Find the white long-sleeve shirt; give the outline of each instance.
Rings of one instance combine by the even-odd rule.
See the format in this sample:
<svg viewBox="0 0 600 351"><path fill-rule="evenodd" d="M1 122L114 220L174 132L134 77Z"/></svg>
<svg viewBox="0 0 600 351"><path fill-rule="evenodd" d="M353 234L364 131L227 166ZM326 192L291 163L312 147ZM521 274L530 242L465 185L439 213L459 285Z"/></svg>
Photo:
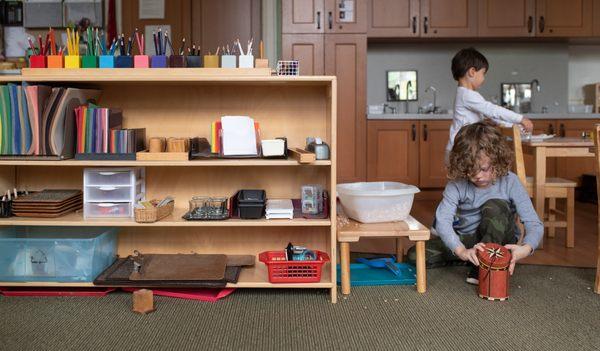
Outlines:
<svg viewBox="0 0 600 351"><path fill-rule="evenodd" d="M450 137L446 147L446 157L448 155L453 146L455 137L458 132L463 126L475 123L481 121L487 117L503 127L510 127L514 124L521 123L523 116L519 114L485 100L477 91L458 86L456 95L453 120L450 129Z"/></svg>

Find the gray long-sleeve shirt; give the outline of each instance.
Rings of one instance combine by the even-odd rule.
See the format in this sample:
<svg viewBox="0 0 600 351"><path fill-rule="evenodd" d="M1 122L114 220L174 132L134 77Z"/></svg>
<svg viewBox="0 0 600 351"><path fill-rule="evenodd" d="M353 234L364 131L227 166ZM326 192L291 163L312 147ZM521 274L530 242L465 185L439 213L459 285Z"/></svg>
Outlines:
<svg viewBox="0 0 600 351"><path fill-rule="evenodd" d="M474 235L481 220L480 208L487 201L493 199L500 199L508 201L515 210L524 224L526 233L523 244L528 244L535 250L543 236L544 227L533 206L528 194L515 174L510 171L507 176L501 177L493 184L483 189L478 188L468 180L461 180L451 181L447 184L443 194L443 198L436 211L436 222L435 229L447 247L453 251L462 244L459 239L459 235Z"/></svg>

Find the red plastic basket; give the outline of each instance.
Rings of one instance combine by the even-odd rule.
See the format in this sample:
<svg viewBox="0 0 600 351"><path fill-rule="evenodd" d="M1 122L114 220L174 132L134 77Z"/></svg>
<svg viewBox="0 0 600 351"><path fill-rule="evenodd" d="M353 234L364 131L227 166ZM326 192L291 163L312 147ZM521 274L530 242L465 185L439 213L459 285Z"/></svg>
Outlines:
<svg viewBox="0 0 600 351"><path fill-rule="evenodd" d="M259 254L259 261L265 263L268 269L269 281L272 283L307 283L320 282L321 278L322 267L324 263L329 262L329 257L327 253L319 251L314 251L317 255L317 260L313 261L287 261L285 251L267 251Z"/></svg>

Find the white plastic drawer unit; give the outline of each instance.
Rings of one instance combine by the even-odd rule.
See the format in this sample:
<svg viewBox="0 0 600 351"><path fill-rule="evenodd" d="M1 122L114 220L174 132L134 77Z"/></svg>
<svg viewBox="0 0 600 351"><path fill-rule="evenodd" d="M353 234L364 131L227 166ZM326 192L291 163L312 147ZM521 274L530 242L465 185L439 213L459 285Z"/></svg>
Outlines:
<svg viewBox="0 0 600 351"><path fill-rule="evenodd" d="M116 203L118 202L112 203L105 202L99 203L94 203L90 202L84 204L84 209L85 217L91 218L120 217L133 217L132 204L128 202Z"/></svg>
<svg viewBox="0 0 600 351"><path fill-rule="evenodd" d="M85 190L87 197L87 202L128 202L132 199L136 199L137 195L142 194L141 188L142 186L141 182L135 186L122 186L110 185L90 186L86 186Z"/></svg>
<svg viewBox="0 0 600 351"><path fill-rule="evenodd" d="M96 186L111 185L115 186L124 185L132 185L136 183L136 180L142 179L143 168L106 168L92 169L86 168L84 171L84 186Z"/></svg>
<svg viewBox="0 0 600 351"><path fill-rule="evenodd" d="M128 168L86 168L84 171L84 218L103 217L132 217L134 203L145 198L145 169L138 167L132 167Z"/></svg>

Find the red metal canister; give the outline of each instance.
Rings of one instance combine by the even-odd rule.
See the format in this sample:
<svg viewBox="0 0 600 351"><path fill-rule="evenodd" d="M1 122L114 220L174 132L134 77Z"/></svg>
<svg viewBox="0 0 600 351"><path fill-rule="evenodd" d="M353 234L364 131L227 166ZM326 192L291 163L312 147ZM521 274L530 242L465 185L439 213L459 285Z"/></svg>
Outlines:
<svg viewBox="0 0 600 351"><path fill-rule="evenodd" d="M479 284L478 293L480 297L489 300L503 301L508 299L509 295L509 272L508 270L512 256L510 250L499 244L493 243L486 243L483 252L477 251L478 260L480 264L479 269Z"/></svg>

